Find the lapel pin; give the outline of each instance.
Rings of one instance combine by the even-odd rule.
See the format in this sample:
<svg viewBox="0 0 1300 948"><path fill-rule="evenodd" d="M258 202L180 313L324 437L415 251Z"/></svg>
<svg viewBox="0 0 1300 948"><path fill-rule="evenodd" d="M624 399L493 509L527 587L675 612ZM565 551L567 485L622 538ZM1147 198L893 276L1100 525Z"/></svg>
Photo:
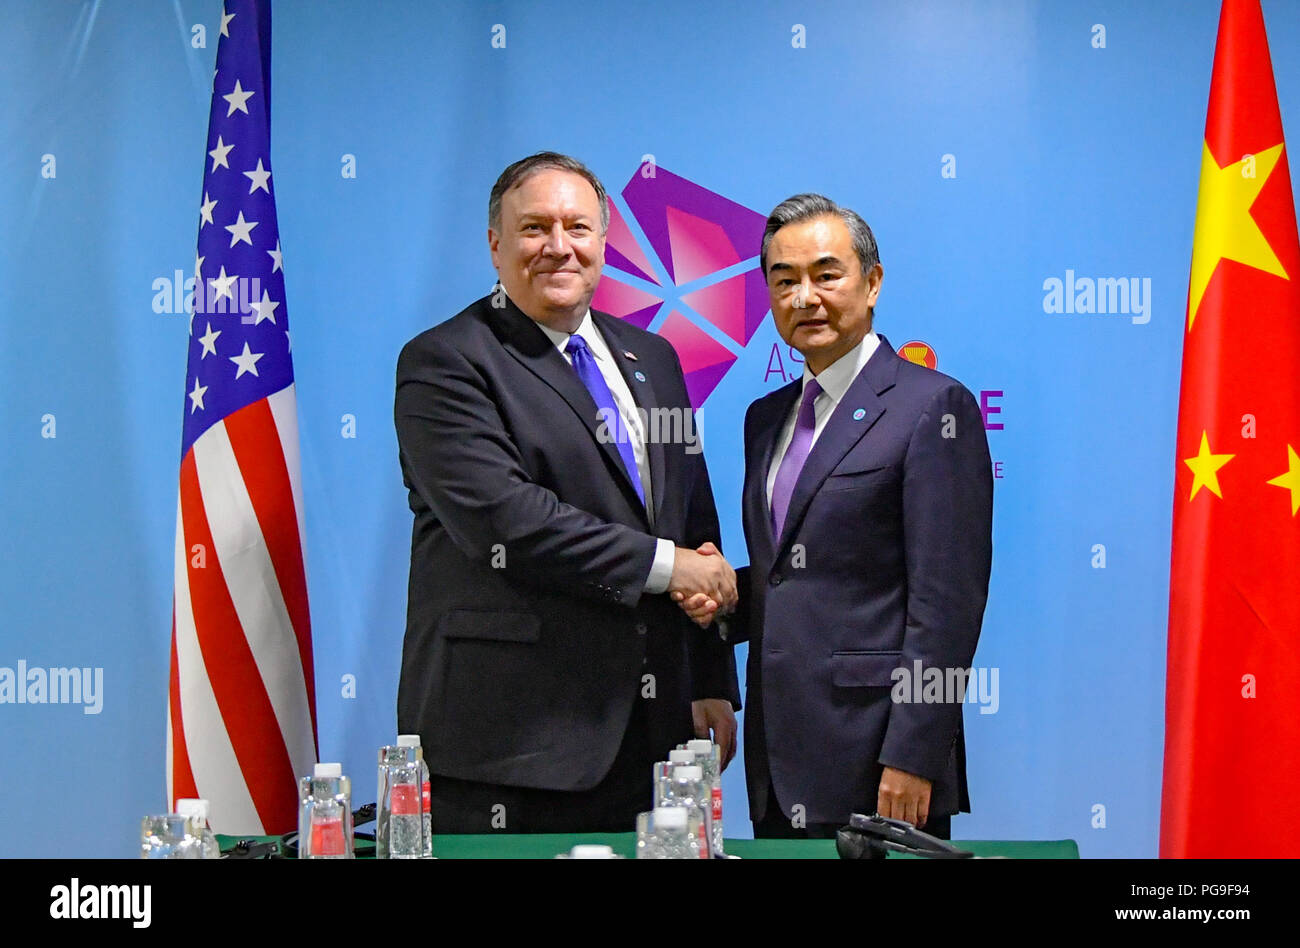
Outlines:
<svg viewBox="0 0 1300 948"><path fill-rule="evenodd" d="M646 382L646 377L644 373L639 370L635 372L635 378L640 382Z"/></svg>
<svg viewBox="0 0 1300 948"><path fill-rule="evenodd" d="M632 352L625 349L622 353L624 357L632 361L638 361L637 356Z"/></svg>
<svg viewBox="0 0 1300 948"><path fill-rule="evenodd" d="M859 408L854 411L853 416L854 420L862 420L865 416L866 413L864 408Z"/></svg>

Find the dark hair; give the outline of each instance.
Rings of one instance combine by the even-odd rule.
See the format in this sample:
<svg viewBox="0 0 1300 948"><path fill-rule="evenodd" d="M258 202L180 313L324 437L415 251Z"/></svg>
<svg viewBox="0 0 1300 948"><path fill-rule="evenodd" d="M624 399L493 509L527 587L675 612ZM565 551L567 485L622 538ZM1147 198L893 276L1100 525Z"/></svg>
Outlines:
<svg viewBox="0 0 1300 948"><path fill-rule="evenodd" d="M595 191L600 207L600 230L602 234L607 231L610 213L607 192L597 176L578 160L569 156L549 151L543 151L514 162L501 173L490 193L488 213L488 228L500 232L501 203L505 193L532 175L543 170L556 169L578 174L590 183Z"/></svg>
<svg viewBox="0 0 1300 948"><path fill-rule="evenodd" d="M824 216L838 216L847 227L864 276L880 261L877 244L871 229L859 214L850 209L842 207L823 195L811 193L803 193L791 197L782 202L772 211L767 220L762 240L760 260L763 274L767 276L767 255L770 243L776 232L785 226Z"/></svg>

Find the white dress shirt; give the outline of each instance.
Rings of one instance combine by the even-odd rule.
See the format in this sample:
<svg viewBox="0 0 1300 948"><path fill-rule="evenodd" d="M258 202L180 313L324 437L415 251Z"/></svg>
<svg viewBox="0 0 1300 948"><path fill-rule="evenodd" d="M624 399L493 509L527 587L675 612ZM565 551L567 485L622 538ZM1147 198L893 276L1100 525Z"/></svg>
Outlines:
<svg viewBox="0 0 1300 948"><path fill-rule="evenodd" d="M596 327L589 309L575 332L586 342L613 397L629 439L643 489L646 511L652 530L654 522L653 489L645 442L645 433L638 407L606 341ZM667 590L672 573L675 556L675 544L671 540L659 538L654 559L644 589L644 593L657 594ZM537 321L539 327L553 343L567 363L572 364L572 357L565 351L571 334L553 329Z"/></svg>
<svg viewBox="0 0 1300 948"><path fill-rule="evenodd" d="M879 335L870 330L858 345L816 375L805 364L800 397L796 400L785 422L775 447L766 482L766 495L770 514L772 493L779 468L792 440L803 392L809 380L815 378L822 389L814 401L815 424L811 448L820 436L834 411L861 370L879 346Z"/></svg>

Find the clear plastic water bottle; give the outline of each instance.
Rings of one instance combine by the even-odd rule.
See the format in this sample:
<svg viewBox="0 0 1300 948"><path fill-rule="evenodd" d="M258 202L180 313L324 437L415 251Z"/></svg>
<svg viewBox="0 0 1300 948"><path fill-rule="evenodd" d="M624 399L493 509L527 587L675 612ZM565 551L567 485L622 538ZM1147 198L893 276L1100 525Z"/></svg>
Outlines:
<svg viewBox="0 0 1300 948"><path fill-rule="evenodd" d="M671 776L675 764L668 761L659 761L654 764L652 774L653 804L656 808L663 805L662 798Z"/></svg>
<svg viewBox="0 0 1300 948"><path fill-rule="evenodd" d="M390 766L390 779L388 815L388 857L392 859L418 859L424 856L424 838L421 801L421 762L412 754L399 763ZM409 748L402 748L403 753L408 752Z"/></svg>
<svg viewBox="0 0 1300 948"><path fill-rule="evenodd" d="M194 824L188 817L175 813L144 816L141 827L141 859L202 859L202 841Z"/></svg>
<svg viewBox="0 0 1300 948"><path fill-rule="evenodd" d="M422 858L433 858L432 843L431 802L430 772L423 755L420 736L416 734L398 735L398 745L413 751L420 767L421 779L421 804L423 841Z"/></svg>
<svg viewBox="0 0 1300 948"><path fill-rule="evenodd" d="M710 785L712 810L711 814L712 848L713 854L718 857L724 856L723 831L723 806L720 751L718 745L708 739L693 739L687 743L687 749L696 753L696 760L704 772L704 778Z"/></svg>
<svg viewBox="0 0 1300 948"><path fill-rule="evenodd" d="M176 800L176 813L187 818L191 824L193 833L199 837L201 858L208 859L220 859L220 850L218 842L208 824L210 805L208 800L199 798L185 798Z"/></svg>
<svg viewBox="0 0 1300 948"><path fill-rule="evenodd" d="M389 859L389 840L392 774L393 768L406 763L408 758L407 749L396 745L385 745L379 749L375 828L376 842L376 859Z"/></svg>
<svg viewBox="0 0 1300 948"><path fill-rule="evenodd" d="M703 778L703 770L697 765L676 764L673 768L671 775L660 789L662 806L684 808L697 814L699 818L699 830L696 842L696 858L709 858L711 853L711 814L712 810L710 789Z"/></svg>
<svg viewBox="0 0 1300 948"><path fill-rule="evenodd" d="M698 835L702 825L698 813L690 808L681 806L657 807L651 811L638 814L636 859L699 859Z"/></svg>
<svg viewBox="0 0 1300 948"><path fill-rule="evenodd" d="M314 766L313 774L300 779L299 854L299 858L353 859L353 827L352 823L350 779L342 774L341 763L319 763Z"/></svg>
<svg viewBox="0 0 1300 948"><path fill-rule="evenodd" d="M694 751L684 745L670 751L668 759L670 763L686 765L697 764L696 755Z"/></svg>

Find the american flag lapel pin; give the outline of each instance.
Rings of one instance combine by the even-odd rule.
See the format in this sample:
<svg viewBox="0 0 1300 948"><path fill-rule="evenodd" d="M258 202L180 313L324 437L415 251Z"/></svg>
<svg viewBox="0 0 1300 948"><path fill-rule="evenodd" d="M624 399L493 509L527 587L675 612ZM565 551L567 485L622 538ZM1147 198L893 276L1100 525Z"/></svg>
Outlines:
<svg viewBox="0 0 1300 948"><path fill-rule="evenodd" d="M637 356L632 352L628 350L623 350L622 354L626 358L632 361L638 361Z"/></svg>

